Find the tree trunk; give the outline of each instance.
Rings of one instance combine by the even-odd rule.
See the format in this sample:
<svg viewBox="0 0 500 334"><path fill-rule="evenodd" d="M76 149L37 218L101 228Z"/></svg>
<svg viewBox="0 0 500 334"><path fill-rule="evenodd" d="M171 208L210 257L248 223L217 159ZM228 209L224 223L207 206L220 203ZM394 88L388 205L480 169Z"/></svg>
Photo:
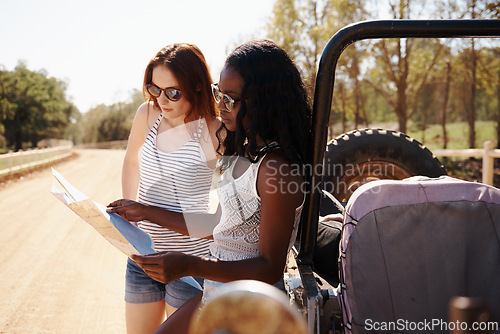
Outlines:
<svg viewBox="0 0 500 334"><path fill-rule="evenodd" d="M369 121L368 116L366 112L366 108L365 99L363 96L361 89L360 90L360 96L361 110L364 120L366 129L367 128L369 128Z"/></svg>
<svg viewBox="0 0 500 334"><path fill-rule="evenodd" d="M473 148L476 146L475 139L476 139L475 132L475 100L476 78L476 71L477 61L476 56L474 39L472 39L471 54L471 73L470 94L470 98L468 111L467 116L469 128L469 148Z"/></svg>
<svg viewBox="0 0 500 334"><path fill-rule="evenodd" d="M356 93L356 91L354 95L355 99L355 106L354 125L355 129L358 129L359 127L360 121L361 123L360 112L359 100Z"/></svg>
<svg viewBox="0 0 500 334"><path fill-rule="evenodd" d="M346 125L347 121L346 116L346 101L344 85L343 83L339 83L338 86L338 92L340 96L340 103L341 101L340 109L342 117L342 133L345 133L346 131Z"/></svg>
<svg viewBox="0 0 500 334"><path fill-rule="evenodd" d="M425 135L427 133L425 133L427 125L427 122L428 112L427 108L424 108L422 112L423 113L423 117L422 128L421 127L422 133L422 141L421 143L425 145L426 138Z"/></svg>
<svg viewBox="0 0 500 334"><path fill-rule="evenodd" d="M22 131L19 129L14 132L14 139L15 151L18 151L22 149Z"/></svg>
<svg viewBox="0 0 500 334"><path fill-rule="evenodd" d="M397 92L397 106L396 113L398 117L399 127L399 131L405 133L406 133L407 129L407 114L406 91L406 79L401 79L399 85L398 83Z"/></svg>
<svg viewBox="0 0 500 334"><path fill-rule="evenodd" d="M404 56L401 44L401 40L398 40L398 81L396 82L397 96L397 108L396 112L398 116L399 126L399 131L405 133L406 133L407 129L408 106L406 93L407 95L408 82L407 84L409 69L409 60L406 54ZM405 48L405 53L407 50L407 39L406 41Z"/></svg>
<svg viewBox="0 0 500 334"><path fill-rule="evenodd" d="M355 101L354 100L355 108L355 128L359 128L360 125L363 121L363 113L364 115L363 106L363 99L359 77L360 70L359 69L359 62L358 51L354 47L352 55L352 63L350 71L349 69L349 74L354 82L354 94L353 94Z"/></svg>
<svg viewBox="0 0 500 334"><path fill-rule="evenodd" d="M398 117L399 131L403 133L406 133L407 129L407 120L405 116L406 115L398 114Z"/></svg>
<svg viewBox="0 0 500 334"><path fill-rule="evenodd" d="M444 97L442 113L442 118L441 123L443 134L443 149L446 149L447 147L448 140L447 135L446 125L447 117L447 113L449 98L450 83L451 71L451 63L452 62L448 61L447 66L446 79L444 93Z"/></svg>
<svg viewBox="0 0 500 334"><path fill-rule="evenodd" d="M497 81L497 127L497 148L500 149L500 82L499 84L500 81ZM500 57L500 52L497 48L496 53L497 57ZM498 70L497 73L498 79L500 79L500 70Z"/></svg>
<svg viewBox="0 0 500 334"><path fill-rule="evenodd" d="M475 49L475 41L473 37L471 40L471 74L470 97L469 106L467 115L469 127L469 147L474 148L476 143L475 142L475 97L476 81L476 77L477 57ZM471 18L475 20L475 10L476 0L472 0L471 7Z"/></svg>
<svg viewBox="0 0 500 334"><path fill-rule="evenodd" d="M34 148L36 148L40 137L38 134L32 134L31 139L31 146Z"/></svg>
<svg viewBox="0 0 500 334"><path fill-rule="evenodd" d="M365 108L365 102L360 82L358 78L356 76L355 81L354 93L355 99L355 116L356 128L358 128L361 123L364 123L367 128L369 127L369 123Z"/></svg>

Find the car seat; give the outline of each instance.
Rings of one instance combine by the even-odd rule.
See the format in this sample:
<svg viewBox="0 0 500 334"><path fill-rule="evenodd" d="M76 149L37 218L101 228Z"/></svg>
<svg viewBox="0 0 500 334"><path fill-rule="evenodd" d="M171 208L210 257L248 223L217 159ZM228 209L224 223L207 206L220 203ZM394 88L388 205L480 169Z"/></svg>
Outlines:
<svg viewBox="0 0 500 334"><path fill-rule="evenodd" d="M343 314L343 324L345 332L361 333L381 331L407 333L422 330L426 332L449 332L448 303L454 296L463 296L483 298L489 306L494 320L500 321L500 190L492 186L459 180L446 176L431 178L418 176L403 180L384 180L369 182L356 190L346 205L340 250L340 272L339 301Z"/></svg>

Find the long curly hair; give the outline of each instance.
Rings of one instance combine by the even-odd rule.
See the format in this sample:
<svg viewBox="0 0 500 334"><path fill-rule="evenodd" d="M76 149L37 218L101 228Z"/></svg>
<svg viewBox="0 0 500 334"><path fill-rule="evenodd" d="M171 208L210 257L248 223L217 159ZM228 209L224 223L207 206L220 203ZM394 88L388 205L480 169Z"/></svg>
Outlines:
<svg viewBox="0 0 500 334"><path fill-rule="evenodd" d="M186 123L200 118L214 118L219 114L212 96L210 86L212 79L204 55L198 47L192 44L184 43L175 43L164 47L151 59L146 68L144 76L143 87L143 93L145 100L153 104L157 110L160 110L157 99L147 92L146 85L152 83L152 75L153 71L156 66L165 66L173 72L180 86L181 93L191 104L191 108L186 115L184 120Z"/></svg>
<svg viewBox="0 0 500 334"><path fill-rule="evenodd" d="M225 62L225 67L230 67L238 72L245 81L241 95L246 100L241 103L236 119L238 129L234 132L228 131L223 124L216 134L223 148L225 157L235 155L244 156L255 162L261 154L257 145L257 136L269 144L275 141L291 163L303 164L306 157L306 152L311 126L311 108L307 93L298 68L283 49L270 40L253 40L237 47L228 57ZM243 118L247 127L243 126Z"/></svg>

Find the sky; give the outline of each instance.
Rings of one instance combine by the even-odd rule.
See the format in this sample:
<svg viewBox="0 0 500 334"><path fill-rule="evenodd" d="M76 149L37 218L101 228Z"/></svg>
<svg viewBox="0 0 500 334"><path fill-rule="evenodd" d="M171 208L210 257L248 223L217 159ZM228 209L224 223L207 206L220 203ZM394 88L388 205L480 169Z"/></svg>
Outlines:
<svg viewBox="0 0 500 334"><path fill-rule="evenodd" d="M213 80L218 81L220 70L228 53L237 45L250 39L266 37L264 28L272 10L274 0L151 0L147 1L131 0L0 0L0 69L12 71L21 59L31 71L47 70L48 76L65 81L68 86L66 92L69 99L82 113L102 103L107 105L128 100L133 89L141 89L145 67L149 61L163 46L177 42L185 42L197 45L203 52L212 73Z"/></svg>

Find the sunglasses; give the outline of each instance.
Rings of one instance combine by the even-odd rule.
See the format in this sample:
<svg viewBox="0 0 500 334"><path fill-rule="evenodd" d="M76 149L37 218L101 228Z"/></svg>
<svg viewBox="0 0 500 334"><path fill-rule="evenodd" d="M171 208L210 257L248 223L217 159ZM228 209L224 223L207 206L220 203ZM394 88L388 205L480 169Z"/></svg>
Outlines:
<svg viewBox="0 0 500 334"><path fill-rule="evenodd" d="M233 108L235 103L236 103L242 100L241 99L237 100L233 99L233 98L226 94L223 94L219 88L218 84L217 83L215 84L211 84L212 93L216 103L220 103L221 99L227 111L227 112L231 112Z"/></svg>
<svg viewBox="0 0 500 334"><path fill-rule="evenodd" d="M179 89L173 88L169 88L161 89L155 85L153 84L147 84L146 87L147 90L150 95L156 98L159 98L162 92L164 93L165 97L169 100L173 102L179 101L181 98L181 92Z"/></svg>

